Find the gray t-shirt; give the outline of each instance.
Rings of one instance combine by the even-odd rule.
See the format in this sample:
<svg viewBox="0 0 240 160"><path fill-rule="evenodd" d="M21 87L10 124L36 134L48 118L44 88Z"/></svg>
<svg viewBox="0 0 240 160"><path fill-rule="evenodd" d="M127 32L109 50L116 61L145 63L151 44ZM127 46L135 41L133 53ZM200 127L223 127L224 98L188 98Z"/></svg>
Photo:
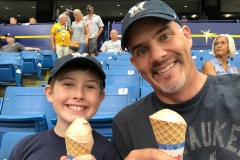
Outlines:
<svg viewBox="0 0 240 160"><path fill-rule="evenodd" d="M94 13L90 19L88 15L83 17L85 21L88 25L90 30L90 37L88 38L94 38L98 32L100 27L103 27L104 25L102 21L101 17L95 14Z"/></svg>
<svg viewBox="0 0 240 160"><path fill-rule="evenodd" d="M25 48L26 47L21 44L17 42L13 42L15 43L9 44L4 45L1 49L1 52L20 52L25 49Z"/></svg>
<svg viewBox="0 0 240 160"><path fill-rule="evenodd" d="M76 21L72 22L72 30L73 34L71 40L72 41L77 41L81 43L83 43L85 38L85 28L87 25L87 23L83 20L81 20L77 25Z"/></svg>
<svg viewBox="0 0 240 160"><path fill-rule="evenodd" d="M167 104L161 101L154 92L148 95L130 106L126 107L115 116L113 123L113 141L118 149L119 152L123 159L134 149L151 148L159 148L155 138L152 127L150 123L149 116L161 109L168 108L177 112L184 118L187 123L185 146L185 153L182 158L185 160L234 160L240 159L240 93L239 74L227 74L223 75L213 76L209 75L206 82L198 94L189 100L180 104Z"/></svg>
<svg viewBox="0 0 240 160"><path fill-rule="evenodd" d="M110 41L105 41L102 46L100 50L106 52L120 52L121 50L121 41L119 40L115 41L109 40Z"/></svg>

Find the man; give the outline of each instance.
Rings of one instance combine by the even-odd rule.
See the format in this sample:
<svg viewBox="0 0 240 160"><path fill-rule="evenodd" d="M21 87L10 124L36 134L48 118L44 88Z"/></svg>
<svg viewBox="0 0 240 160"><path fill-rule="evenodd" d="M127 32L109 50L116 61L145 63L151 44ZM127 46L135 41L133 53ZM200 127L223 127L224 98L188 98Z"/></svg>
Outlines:
<svg viewBox="0 0 240 160"><path fill-rule="evenodd" d="M67 18L67 24L70 28L71 26L71 20L70 15L72 11L73 13L73 9L72 6L68 6L68 8L67 6L65 12L62 13L65 14ZM55 21L58 22L59 22L59 18Z"/></svg>
<svg viewBox="0 0 240 160"><path fill-rule="evenodd" d="M8 44L7 44L3 46L2 47L0 51L3 52L21 52L23 50L33 50L40 51L40 49L39 48L27 47L23 46L21 43L15 42L15 36L10 33L9 33L5 35L6 39L6 40Z"/></svg>
<svg viewBox="0 0 240 160"><path fill-rule="evenodd" d="M118 33L114 28L110 33L111 40L105 41L102 46L100 50L102 51L100 52L121 52L121 42L122 41L118 40Z"/></svg>
<svg viewBox="0 0 240 160"><path fill-rule="evenodd" d="M10 17L10 24L17 24L17 19L14 17Z"/></svg>
<svg viewBox="0 0 240 160"><path fill-rule="evenodd" d="M60 58L63 56L68 54L68 49L69 49L68 45L70 41L70 33L68 33L72 30L68 27L66 30L66 26L67 20L66 13L65 15L64 13L59 16L59 22L54 24L51 30L51 36L50 36L52 48L53 51L56 51L57 57Z"/></svg>
<svg viewBox="0 0 240 160"><path fill-rule="evenodd" d="M176 111L184 118L187 123L187 128L185 144L184 160L194 160L239 159L240 155L240 112L239 108L240 102L240 87L239 83L240 75L235 74L230 75L218 76L204 75L197 70L191 55L192 42L190 29L186 26L182 26L181 22L174 11L170 7L160 0L150 0L139 3L130 9L123 21L122 28L122 39L121 44L124 49L126 46L131 54L130 60L145 80L149 82L155 91L130 106L126 107L115 116L113 123L113 140L122 158L126 160L173 160L173 158L159 149L150 123L149 116L162 109L167 108Z"/></svg>
<svg viewBox="0 0 240 160"><path fill-rule="evenodd" d="M208 20L208 16L206 16L206 12L204 10L200 16L199 15L199 20Z"/></svg>
<svg viewBox="0 0 240 160"><path fill-rule="evenodd" d="M100 16L95 14L94 15L94 10L93 6L89 4L88 6L87 4L86 10L88 15L87 15L83 17L84 19L87 23L89 27L90 31L90 36L88 40L88 45L86 47L86 53L88 53L92 56L97 55L97 42L98 38L101 34L103 31L103 29L104 25Z"/></svg>

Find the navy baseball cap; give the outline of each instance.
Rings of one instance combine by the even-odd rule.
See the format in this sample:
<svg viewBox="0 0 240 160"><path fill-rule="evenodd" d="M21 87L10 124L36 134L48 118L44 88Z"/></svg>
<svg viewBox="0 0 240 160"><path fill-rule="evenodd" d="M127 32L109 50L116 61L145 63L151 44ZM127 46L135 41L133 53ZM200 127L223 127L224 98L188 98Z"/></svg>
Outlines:
<svg viewBox="0 0 240 160"><path fill-rule="evenodd" d="M127 31L133 23L140 19L147 17L155 17L164 19L170 21L174 21L178 23L178 24L182 26L182 24L174 10L161 0L147 0L149 1L144 1L136 4L136 5L131 8L125 16L122 23L122 33L121 46L123 50L127 47L126 42L126 35Z"/></svg>
<svg viewBox="0 0 240 160"><path fill-rule="evenodd" d="M15 36L10 33L9 33L4 36L6 37L13 37L15 40Z"/></svg>
<svg viewBox="0 0 240 160"><path fill-rule="evenodd" d="M72 6L68 6L67 9L71 12L73 12L73 10Z"/></svg>
<svg viewBox="0 0 240 160"><path fill-rule="evenodd" d="M53 77L64 67L70 64L77 63L82 65L83 66L88 66L98 73L101 80L104 88L105 88L105 82L106 76L102 68L102 66L100 62L95 59L95 58L90 56L86 53L82 54L78 53L72 53L74 54L69 54L65 56L64 56L57 60L53 68L50 73L50 76L48 80L48 84L49 84Z"/></svg>

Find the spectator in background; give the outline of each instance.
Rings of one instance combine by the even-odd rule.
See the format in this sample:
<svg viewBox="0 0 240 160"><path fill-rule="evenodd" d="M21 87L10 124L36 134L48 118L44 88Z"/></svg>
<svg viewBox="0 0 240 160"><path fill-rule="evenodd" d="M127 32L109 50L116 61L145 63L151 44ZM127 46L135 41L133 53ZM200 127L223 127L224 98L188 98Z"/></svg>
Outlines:
<svg viewBox="0 0 240 160"><path fill-rule="evenodd" d="M71 20L70 15L72 11L73 13L73 9L72 6L68 6L65 11L65 12L62 13L65 14L67 18L67 24L70 28L71 26ZM55 21L58 22L59 22L59 18Z"/></svg>
<svg viewBox="0 0 240 160"><path fill-rule="evenodd" d="M94 15L94 10L93 6L89 4L88 6L87 4L86 10L88 15L87 15L83 17L87 24L88 24L90 31L90 35L89 39L88 44L85 51L91 55L92 56L96 56L98 55L97 48L97 42L98 38L101 34L103 31L103 29L104 25L100 16L95 14Z"/></svg>
<svg viewBox="0 0 240 160"><path fill-rule="evenodd" d="M6 40L8 44L7 44L3 46L2 47L0 51L3 52L21 52L23 50L33 50L40 51L40 49L39 48L27 47L23 46L21 43L15 42L15 36L10 33L9 33L5 35L6 39Z"/></svg>
<svg viewBox="0 0 240 160"><path fill-rule="evenodd" d="M208 16L206 16L206 12L204 10L201 15L200 17L199 15L199 20L208 20Z"/></svg>
<svg viewBox="0 0 240 160"><path fill-rule="evenodd" d="M121 42L122 41L118 40L118 32L114 29L110 32L110 36L111 40L105 41L102 46L100 50L102 51L100 52L120 52L120 54L122 50L121 49Z"/></svg>
<svg viewBox="0 0 240 160"><path fill-rule="evenodd" d="M214 40L212 46L212 53L215 58L213 58L210 60L204 63L202 71L205 74L217 75L224 74L230 74L239 73L238 68L230 63L229 64L228 58L231 58L235 56L236 54L236 49L235 44L233 39L230 35L226 34L219 34Z"/></svg>
<svg viewBox="0 0 240 160"><path fill-rule="evenodd" d="M182 23L183 22L189 21L188 20L186 16L182 16L181 19Z"/></svg>
<svg viewBox="0 0 240 160"><path fill-rule="evenodd" d="M54 24L51 30L51 35L50 39L51 39L52 50L55 51L56 51L57 57L60 58L63 56L68 54L68 45L70 41L70 35L71 29L70 27L66 28L67 19L66 14L62 13L59 17L59 22Z"/></svg>
<svg viewBox="0 0 240 160"><path fill-rule="evenodd" d="M87 45L88 45L88 40L90 35L90 31L87 23L83 20L83 16L80 10L79 9L75 9L73 13L75 19L76 20L72 22L72 32L71 41L80 42L80 45L78 49L74 49L70 48L69 49L68 53L70 54L74 52L84 53ZM86 36L85 34L86 32Z"/></svg>
<svg viewBox="0 0 240 160"><path fill-rule="evenodd" d="M17 24L17 19L14 17L10 17L10 24Z"/></svg>
<svg viewBox="0 0 240 160"><path fill-rule="evenodd" d="M37 22L37 21L34 17L30 17L32 18L29 18L29 24L36 24Z"/></svg>

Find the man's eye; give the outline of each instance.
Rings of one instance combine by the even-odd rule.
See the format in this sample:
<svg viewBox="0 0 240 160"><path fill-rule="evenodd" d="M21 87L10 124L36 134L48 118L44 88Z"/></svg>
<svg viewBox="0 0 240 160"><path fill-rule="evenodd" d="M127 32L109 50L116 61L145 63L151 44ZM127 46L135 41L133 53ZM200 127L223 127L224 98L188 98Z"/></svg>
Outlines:
<svg viewBox="0 0 240 160"><path fill-rule="evenodd" d="M160 37L161 39L162 40L166 40L169 36L170 38L170 34L165 34Z"/></svg>
<svg viewBox="0 0 240 160"><path fill-rule="evenodd" d="M147 51L147 49L145 48L143 49L138 50L137 54L138 56L146 53Z"/></svg>

